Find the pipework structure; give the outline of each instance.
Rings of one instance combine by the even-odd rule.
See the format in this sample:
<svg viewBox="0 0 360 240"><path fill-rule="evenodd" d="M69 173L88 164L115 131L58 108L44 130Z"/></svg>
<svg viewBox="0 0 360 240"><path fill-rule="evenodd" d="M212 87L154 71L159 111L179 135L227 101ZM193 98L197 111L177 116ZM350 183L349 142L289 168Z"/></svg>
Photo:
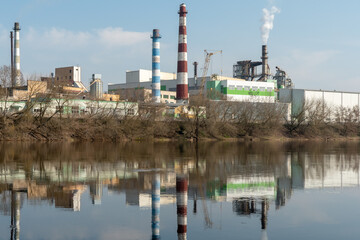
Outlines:
<svg viewBox="0 0 360 240"><path fill-rule="evenodd" d="M15 50L14 59L15 71L14 78L15 86L20 86L21 82L21 78L20 61L20 26L18 22L15 22L14 27L14 33L15 37L14 40Z"/></svg>
<svg viewBox="0 0 360 240"><path fill-rule="evenodd" d="M186 177L187 176L177 175L176 178L176 194L177 214L177 221L178 225L177 229L178 237L179 240L186 240L187 238L187 210L188 190L188 181Z"/></svg>
<svg viewBox="0 0 360 240"><path fill-rule="evenodd" d="M160 90L161 92L160 75L160 40L161 36L159 32L159 29L153 29L153 34L151 37L153 41L152 44L152 99L154 103L160 103L161 101Z"/></svg>
<svg viewBox="0 0 360 240"><path fill-rule="evenodd" d="M183 2L180 6L180 9L178 13L179 15L179 31L178 48L178 52L177 75L176 97L176 101L180 103L183 103L188 101L188 79L187 56L187 42L186 19L186 15L187 13L186 6Z"/></svg>

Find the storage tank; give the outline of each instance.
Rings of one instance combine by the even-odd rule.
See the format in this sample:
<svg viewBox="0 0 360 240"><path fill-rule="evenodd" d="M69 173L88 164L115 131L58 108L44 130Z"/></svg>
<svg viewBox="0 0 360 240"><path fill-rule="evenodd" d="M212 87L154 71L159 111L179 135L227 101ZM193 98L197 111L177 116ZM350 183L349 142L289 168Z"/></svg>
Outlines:
<svg viewBox="0 0 360 240"><path fill-rule="evenodd" d="M101 80L101 74L93 74L92 77L92 79L90 83L90 94L92 98L99 99L103 98L103 84Z"/></svg>

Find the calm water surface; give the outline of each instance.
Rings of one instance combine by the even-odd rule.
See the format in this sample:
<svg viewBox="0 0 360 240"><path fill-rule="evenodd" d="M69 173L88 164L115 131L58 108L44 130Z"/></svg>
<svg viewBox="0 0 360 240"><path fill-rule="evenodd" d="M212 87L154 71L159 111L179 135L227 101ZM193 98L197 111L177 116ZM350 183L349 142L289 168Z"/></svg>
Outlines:
<svg viewBox="0 0 360 240"><path fill-rule="evenodd" d="M0 239L19 239L23 240L38 239L62 240L154 239L270 239L359 239L360 233L359 221L360 211L360 177L359 173L360 143L251 143L205 143L197 145L189 143L64 144L0 144Z"/></svg>

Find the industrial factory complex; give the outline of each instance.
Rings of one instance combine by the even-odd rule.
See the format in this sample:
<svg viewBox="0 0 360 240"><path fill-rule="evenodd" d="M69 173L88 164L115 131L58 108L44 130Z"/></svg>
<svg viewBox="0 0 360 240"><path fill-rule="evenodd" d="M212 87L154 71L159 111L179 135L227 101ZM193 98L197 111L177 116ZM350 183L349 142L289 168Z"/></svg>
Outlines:
<svg viewBox="0 0 360 240"><path fill-rule="evenodd" d="M237 61L233 66L233 76L207 75L211 57L218 52L205 51L206 55L202 74L198 76L198 63L194 61L194 76L188 77L187 26L187 9L185 4L181 4L179 11L179 23L177 69L177 73L161 72L160 63L160 43L161 37L159 29L153 29L152 40L152 70L140 69L126 72L126 82L109 84L107 93L103 92L102 74L93 74L88 89L82 81L81 76L81 68L77 66L61 67L55 69L55 73L40 79L30 79L24 82L20 67L20 25L17 21L10 35L11 41L11 73L10 81L2 83L2 98L0 104L0 111L16 112L24 110L29 106L28 102L32 102L32 112L36 113L44 111L44 99L47 98L46 116L57 113L81 115L94 113L95 109L101 109L106 112L115 112L121 115L136 115L142 103L152 104L172 109L191 105L192 97L201 96L211 101L226 101L241 104L245 102L250 102L272 104L286 106L293 115L301 111L306 102L314 100L320 100L334 108L352 108L360 106L360 93L335 92L297 89L285 71L277 66L275 74L271 74L269 63L268 48L267 44L262 46L262 52L261 61L245 60Z"/></svg>

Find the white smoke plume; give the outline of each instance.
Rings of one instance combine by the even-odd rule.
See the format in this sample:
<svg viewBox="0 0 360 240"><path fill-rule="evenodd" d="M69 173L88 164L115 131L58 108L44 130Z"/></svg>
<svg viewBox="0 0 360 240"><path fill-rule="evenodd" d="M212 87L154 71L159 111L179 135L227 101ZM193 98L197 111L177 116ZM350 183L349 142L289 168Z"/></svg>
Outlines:
<svg viewBox="0 0 360 240"><path fill-rule="evenodd" d="M275 14L280 13L280 10L276 7L274 6L270 9L263 8L263 19L262 17L263 24L261 27L261 32L263 44L266 45L268 41L270 32L273 28L274 24L274 20Z"/></svg>

